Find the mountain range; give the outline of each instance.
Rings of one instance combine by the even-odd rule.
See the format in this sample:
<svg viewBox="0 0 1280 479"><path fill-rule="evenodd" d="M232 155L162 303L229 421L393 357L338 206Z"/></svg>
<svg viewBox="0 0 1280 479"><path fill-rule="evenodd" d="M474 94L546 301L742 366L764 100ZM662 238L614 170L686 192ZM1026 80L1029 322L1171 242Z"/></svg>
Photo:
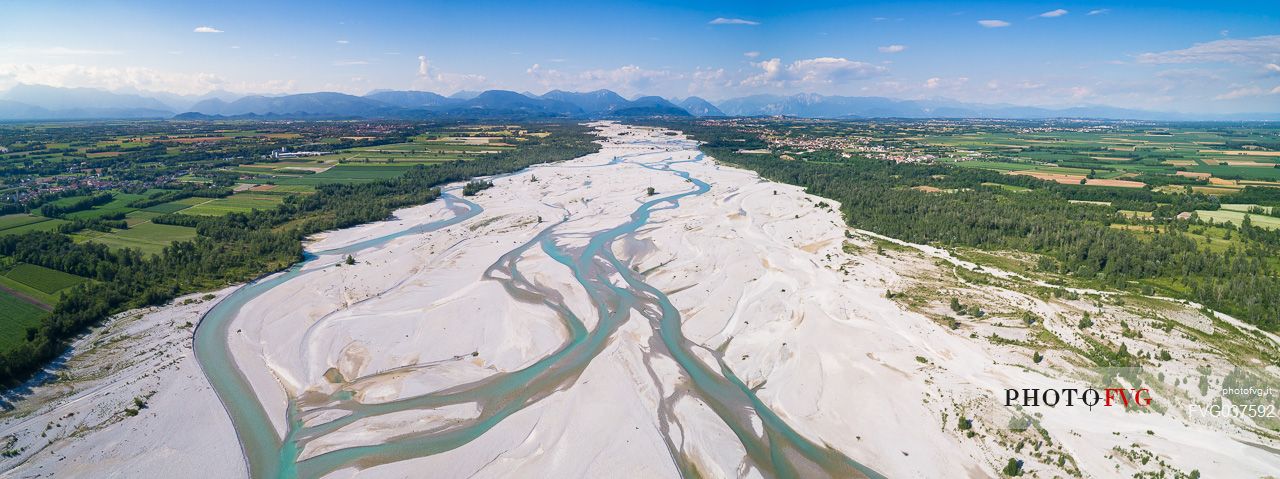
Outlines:
<svg viewBox="0 0 1280 479"><path fill-rule="evenodd" d="M755 95L728 99L715 103L693 96L675 102L658 96L640 96L629 100L612 91L603 89L589 92L550 91L541 95L501 90L461 91L448 96L426 91L377 90L362 96L328 92L268 96L264 95L239 96L222 90L194 97L150 92L113 92L84 88L63 88L35 85L19 85L0 93L0 120L121 119L311 118L315 119L368 118L416 119L437 118L563 118L770 116L841 119L866 118L988 118L1021 119L1076 118L1171 121L1192 120L1280 120L1280 112L1221 115L1196 115L1089 105L1060 109L1000 104L967 103L944 99L906 100L878 97L829 96L810 93L787 95Z"/></svg>

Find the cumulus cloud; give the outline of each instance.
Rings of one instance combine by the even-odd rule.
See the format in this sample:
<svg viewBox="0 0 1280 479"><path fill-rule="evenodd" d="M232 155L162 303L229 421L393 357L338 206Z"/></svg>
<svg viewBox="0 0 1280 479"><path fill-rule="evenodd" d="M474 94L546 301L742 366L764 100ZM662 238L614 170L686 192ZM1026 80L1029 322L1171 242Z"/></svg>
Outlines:
<svg viewBox="0 0 1280 479"><path fill-rule="evenodd" d="M984 20L980 20L976 23L986 28L996 28L1007 27L1011 25L1011 23L1006 21L994 19L988 19Z"/></svg>
<svg viewBox="0 0 1280 479"><path fill-rule="evenodd" d="M487 78L481 75L440 72L433 68L425 54L417 57L419 62L416 77L413 83L414 87L442 92L451 92L466 89L478 89L486 87L488 83Z"/></svg>
<svg viewBox="0 0 1280 479"><path fill-rule="evenodd" d="M192 31L195 33L223 33L223 31L209 26L198 26Z"/></svg>
<svg viewBox="0 0 1280 479"><path fill-rule="evenodd" d="M895 44L894 45L890 45L878 47L878 51L882 53L897 53L907 50L907 46Z"/></svg>
<svg viewBox="0 0 1280 479"><path fill-rule="evenodd" d="M937 77L933 77L926 80L922 86L927 90L933 90L948 89L953 90L965 86L969 81L968 77L947 78Z"/></svg>
<svg viewBox="0 0 1280 479"><path fill-rule="evenodd" d="M1204 63L1266 64L1280 62L1280 34L1242 39L1225 39L1195 44L1191 47L1184 49L1139 54L1137 58L1138 63L1155 64Z"/></svg>
<svg viewBox="0 0 1280 479"><path fill-rule="evenodd" d="M1280 86L1270 90L1254 85L1251 85L1243 87L1235 88L1225 93L1215 96L1213 100L1231 100L1249 97L1276 94L1280 94Z"/></svg>
<svg viewBox="0 0 1280 479"><path fill-rule="evenodd" d="M18 55L45 56L111 56L124 54L117 50L107 50L63 47L62 46L46 47L5 46L4 49L10 53Z"/></svg>
<svg viewBox="0 0 1280 479"><path fill-rule="evenodd" d="M760 22L737 18L732 18L718 17L707 23L714 25L742 25L753 26L760 25Z"/></svg>
<svg viewBox="0 0 1280 479"><path fill-rule="evenodd" d="M1103 9L1098 9L1090 10L1087 14L1087 15L1092 16L1097 15L1101 15L1105 14L1110 13L1111 10L1106 8L1101 8Z"/></svg>
<svg viewBox="0 0 1280 479"><path fill-rule="evenodd" d="M691 76L689 84L687 88L687 93L691 94L722 93L733 88L736 83L724 69L719 68L717 69L698 69Z"/></svg>
<svg viewBox="0 0 1280 479"><path fill-rule="evenodd" d="M1039 15L1039 17L1046 18L1052 18L1059 17L1069 14L1068 10L1063 9L1059 8L1054 10L1044 12Z"/></svg>
<svg viewBox="0 0 1280 479"><path fill-rule="evenodd" d="M574 72L568 72L544 67L539 64L535 64L526 70L526 74L545 89L557 89L583 91L607 88L624 95L640 93L651 93L668 82L687 79L685 75L665 70L653 70L634 65L627 65L612 69L596 69Z"/></svg>
<svg viewBox="0 0 1280 479"><path fill-rule="evenodd" d="M742 86L803 87L811 87L842 84L854 80L870 78L887 74L888 68L868 63L833 57L822 57L818 58L798 60L784 66L779 58L752 63L760 72L741 81Z"/></svg>
<svg viewBox="0 0 1280 479"><path fill-rule="evenodd" d="M171 72L139 67L102 67L72 64L0 64L0 89L11 87L17 83L47 85L58 87L81 87L117 90L161 91L179 94L201 94L217 89L244 92L277 93L292 91L295 83L271 81L259 83L245 82L231 82L211 73L187 73Z"/></svg>

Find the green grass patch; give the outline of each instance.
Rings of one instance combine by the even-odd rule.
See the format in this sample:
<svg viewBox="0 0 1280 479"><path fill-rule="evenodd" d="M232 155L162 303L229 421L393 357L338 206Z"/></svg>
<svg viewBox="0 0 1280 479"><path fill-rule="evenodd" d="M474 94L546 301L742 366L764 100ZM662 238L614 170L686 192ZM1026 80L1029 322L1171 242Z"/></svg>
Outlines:
<svg viewBox="0 0 1280 479"><path fill-rule="evenodd" d="M50 218L22 213L0 216L0 231L50 220Z"/></svg>
<svg viewBox="0 0 1280 479"><path fill-rule="evenodd" d="M1196 212L1200 219L1204 221L1211 219L1216 223L1231 222L1238 226L1242 224L1243 220L1247 213L1239 211L1221 210L1214 211L1202 210L1197 210ZM1252 224L1258 227L1270 229L1280 229L1280 218L1262 215L1253 214L1248 215Z"/></svg>
<svg viewBox="0 0 1280 479"><path fill-rule="evenodd" d="M55 305L60 299L60 295L51 295L43 292L7 276L0 271L0 284L9 289L35 299L47 305Z"/></svg>
<svg viewBox="0 0 1280 479"><path fill-rule="evenodd" d="M0 230L0 235L21 234L32 231L54 231L58 226L70 222L62 219L48 219L48 220Z"/></svg>
<svg viewBox="0 0 1280 479"><path fill-rule="evenodd" d="M175 241L184 241L194 239L196 235L195 229L188 227L150 223L143 223L125 230L115 230L109 233L87 230L72 236L78 241L89 241L103 244L109 247L119 249L132 248L141 250L145 254L160 254L166 246Z"/></svg>
<svg viewBox="0 0 1280 479"><path fill-rule="evenodd" d="M41 321L48 313L32 304L6 291L0 290L0 350L8 350L16 347L26 341L27 329L39 327Z"/></svg>
<svg viewBox="0 0 1280 479"><path fill-rule="evenodd" d="M162 215L162 213L142 210L136 210L126 214L125 222L131 227L150 221L151 219Z"/></svg>
<svg viewBox="0 0 1280 479"><path fill-rule="evenodd" d="M177 212L188 208L192 206L207 202L212 200L211 198L195 197L189 197L149 207L143 210L146 211L164 214Z"/></svg>
<svg viewBox="0 0 1280 479"><path fill-rule="evenodd" d="M357 166L339 165L321 173L292 178L279 179L274 182L279 185L315 185L329 183L340 183L365 182L399 177L413 165L385 166Z"/></svg>
<svg viewBox="0 0 1280 479"><path fill-rule="evenodd" d="M247 212L257 209L263 210L272 209L283 201L284 196L272 194L254 193L245 193L241 192L225 198L214 199L183 210L183 214L211 216L219 216L234 212Z"/></svg>
<svg viewBox="0 0 1280 479"><path fill-rule="evenodd" d="M27 285L49 295L53 295L67 288L87 280L79 276L28 263L19 263L6 272L4 276Z"/></svg>

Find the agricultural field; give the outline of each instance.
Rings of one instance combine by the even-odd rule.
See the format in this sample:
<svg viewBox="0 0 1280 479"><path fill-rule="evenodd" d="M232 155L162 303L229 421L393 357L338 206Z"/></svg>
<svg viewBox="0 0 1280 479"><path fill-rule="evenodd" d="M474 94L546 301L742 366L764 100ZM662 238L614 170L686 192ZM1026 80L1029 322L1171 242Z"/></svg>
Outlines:
<svg viewBox="0 0 1280 479"><path fill-rule="evenodd" d="M44 217L22 213L0 216L0 231L15 228L50 220Z"/></svg>
<svg viewBox="0 0 1280 479"><path fill-rule="evenodd" d="M480 130L449 133L433 133L414 136L408 142L347 150L340 153L339 164L357 164L366 163L374 165L433 163L458 160L469 160L515 148L514 142L521 141L523 130L494 129L489 131Z"/></svg>
<svg viewBox="0 0 1280 479"><path fill-rule="evenodd" d="M37 221L26 221L19 225L7 227L0 229L0 235L21 234L32 231L54 231L60 225L68 222L66 220L54 219L31 215L23 215L39 220Z"/></svg>
<svg viewBox="0 0 1280 479"><path fill-rule="evenodd" d="M6 350L14 347L27 340L27 329L38 327L42 318L48 315L47 311L27 301L0 287L0 350Z"/></svg>
<svg viewBox="0 0 1280 479"><path fill-rule="evenodd" d="M112 201L103 205L96 206L90 209L67 214L65 219L88 219L99 218L107 215L120 214L126 214L137 209L127 205L135 201L146 198L144 195L123 193L116 193Z"/></svg>
<svg viewBox="0 0 1280 479"><path fill-rule="evenodd" d="M1129 198L1128 203L1115 207L1129 217L1148 217L1157 208L1174 208L1180 197L1195 197L1196 202L1242 203L1264 198L1270 203L1280 203L1280 199L1280 128L1270 123L1241 124L1201 123L1119 122L1080 120L935 120L869 120L865 121L793 120L730 120L759 135L764 147L753 151L770 151L781 159L828 164L851 163L862 157L899 163L944 165L995 173L1009 177L984 179L981 185L1013 191L1048 188L1038 180L1059 184L1058 194L1073 199ZM1200 210L1200 218L1241 224L1244 213L1216 210L1216 205L1177 211ZM1254 225L1270 229L1274 222L1257 214L1250 216Z"/></svg>
<svg viewBox="0 0 1280 479"><path fill-rule="evenodd" d="M186 241L196 238L196 230L189 227L148 223L142 223L127 229L118 229L107 232L85 230L71 235L78 242L94 242L118 249L132 248L141 250L144 255L160 254L165 247L176 241Z"/></svg>
<svg viewBox="0 0 1280 479"><path fill-rule="evenodd" d="M1203 221L1212 221L1218 223L1229 222L1238 225L1242 224L1245 217L1247 214L1252 225L1263 228L1275 230L1280 229L1280 218L1266 215L1251 214L1241 211L1234 211L1225 209L1213 210L1197 210L1195 214Z"/></svg>
<svg viewBox="0 0 1280 479"><path fill-rule="evenodd" d="M237 191L307 194L314 192L315 186L332 183L361 183L397 177L416 165L430 165L444 162L476 160L516 148L531 138L541 138L546 132L532 132L517 126L457 126L406 136L397 142L383 142L376 145L337 148L342 142L373 141L375 137L357 136L327 139L311 147L323 151L325 155L282 158L273 157L221 169L214 173L229 173L237 175ZM185 181L208 183L213 179L208 175L188 175L181 178ZM185 214L208 214L213 212L195 213L202 210L188 210Z"/></svg>
<svg viewBox="0 0 1280 479"><path fill-rule="evenodd" d="M190 198L180 201L200 200L187 208L179 210L182 214L210 216L219 216L234 212L244 213L257 209L264 210L273 208L284 200L284 195L252 193L241 192L225 198L210 199L206 198Z"/></svg>
<svg viewBox="0 0 1280 479"><path fill-rule="evenodd" d="M24 263L18 263L4 273L5 277L21 283L47 295L55 295L65 289L85 281L82 277L40 266Z"/></svg>
<svg viewBox="0 0 1280 479"><path fill-rule="evenodd" d="M210 198L196 197L190 197L156 205L142 209L144 211L162 214L173 213L186 209L199 204L205 203L211 200Z"/></svg>
<svg viewBox="0 0 1280 479"><path fill-rule="evenodd" d="M1261 128L1217 129L1184 128L1173 125L1134 127L1107 124L1052 128L1024 128L1008 127L991 131L968 131L957 134L926 134L915 139L940 158L963 166L1014 172L1040 172L1087 176L1104 179L1138 178L1144 175L1176 175L1208 182L1210 178L1271 182L1280 187L1280 151L1271 151L1280 145L1280 138L1274 129ZM1094 182L1100 186L1134 186ZM1056 170L1064 167L1072 172Z"/></svg>

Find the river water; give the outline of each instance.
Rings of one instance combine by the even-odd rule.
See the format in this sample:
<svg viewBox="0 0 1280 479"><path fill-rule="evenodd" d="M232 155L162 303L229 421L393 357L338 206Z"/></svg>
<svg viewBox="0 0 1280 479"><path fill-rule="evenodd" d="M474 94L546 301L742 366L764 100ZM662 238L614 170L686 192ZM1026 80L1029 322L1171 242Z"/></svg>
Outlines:
<svg viewBox="0 0 1280 479"><path fill-rule="evenodd" d="M348 467L362 468L441 453L465 445L520 410L572 385L582 371L603 351L618 328L628 320L648 321L657 333L649 346L650 359L661 357L677 363L688 387L665 396L657 412L673 463L683 477L698 477L698 470L667 431L676 420L671 403L683 396L693 396L711 409L735 435L746 452L745 462L766 477L882 477L841 453L803 437L770 410L718 355L712 365L692 353L696 345L684 338L679 311L660 290L644 282L644 278L612 253L614 242L632 235L648 223L653 212L679 208L681 199L706 193L712 185L677 168L681 163L709 161L700 155L688 160L675 160L650 151L617 156L606 164L576 167L617 168L625 162L683 178L690 187L684 191L654 197L640 204L622 224L593 233L585 246L568 246L581 241L560 241L568 216L543 228L534 238L501 256L479 279L499 282L513 298L540 303L556 314L569 334L563 344L554 352L523 369L495 374L480 380L413 397L373 404L358 403L348 389L335 392L319 405L304 406L291 397L286 414L289 432L281 439L227 346L230 325L245 304L275 287L319 269L303 269L320 255L344 255L382 245L401 236L430 233L481 215L483 207L446 193L443 197L455 216L331 250L309 253L304 260L287 271L244 286L211 308L196 331L195 349L198 360L231 417L253 478L317 477ZM453 405L476 405L478 415L425 431L403 434L381 444L345 447L299 460L299 453L309 442L364 419L405 411L430 410ZM593 329L585 326L555 289L532 281L519 271L521 258L541 252L565 267L589 297L596 315ZM691 141L669 137L636 139L632 143L671 152L697 148Z"/></svg>

